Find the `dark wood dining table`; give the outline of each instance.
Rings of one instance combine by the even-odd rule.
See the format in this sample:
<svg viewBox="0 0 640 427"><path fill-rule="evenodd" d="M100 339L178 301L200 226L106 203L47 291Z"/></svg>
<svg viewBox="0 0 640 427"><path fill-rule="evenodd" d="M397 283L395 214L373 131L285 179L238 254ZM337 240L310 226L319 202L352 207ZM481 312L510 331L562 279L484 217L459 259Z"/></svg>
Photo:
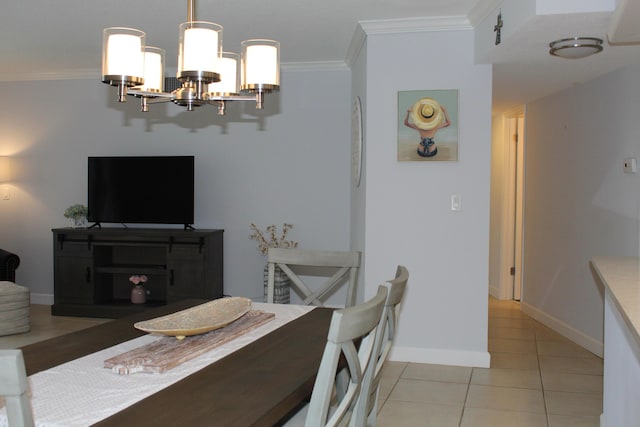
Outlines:
<svg viewBox="0 0 640 427"><path fill-rule="evenodd" d="M310 396L326 342L332 309L316 308L199 371L95 424L99 426L258 426L274 426ZM145 311L82 330L22 347L28 376L38 372L138 337L145 333L134 328L133 323L178 311L205 302L201 300L185 300Z"/></svg>

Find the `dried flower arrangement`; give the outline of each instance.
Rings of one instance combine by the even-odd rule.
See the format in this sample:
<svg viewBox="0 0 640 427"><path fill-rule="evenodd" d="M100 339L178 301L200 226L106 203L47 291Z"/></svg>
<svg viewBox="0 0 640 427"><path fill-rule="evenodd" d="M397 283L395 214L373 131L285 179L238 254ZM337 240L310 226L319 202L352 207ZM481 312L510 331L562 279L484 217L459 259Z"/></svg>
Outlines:
<svg viewBox="0 0 640 427"><path fill-rule="evenodd" d="M299 245L297 241L287 240L288 231L293 228L293 224L284 223L280 237L277 236L278 232L276 225L268 225L263 233L253 222L250 226L254 233L250 235L250 239L255 240L258 242L257 248L262 255L266 255L269 248L295 248Z"/></svg>

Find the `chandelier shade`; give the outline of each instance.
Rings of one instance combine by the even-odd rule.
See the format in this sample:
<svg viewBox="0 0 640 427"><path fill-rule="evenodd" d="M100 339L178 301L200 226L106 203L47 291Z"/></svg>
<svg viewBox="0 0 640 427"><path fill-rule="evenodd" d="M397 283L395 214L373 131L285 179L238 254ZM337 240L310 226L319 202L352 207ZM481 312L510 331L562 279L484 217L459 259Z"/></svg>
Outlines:
<svg viewBox="0 0 640 427"><path fill-rule="evenodd" d="M119 88L119 101L123 102L126 94L126 88L142 84L144 81L144 57L145 33L139 30L122 27L111 27L103 30L103 50L102 73L102 81Z"/></svg>
<svg viewBox="0 0 640 427"><path fill-rule="evenodd" d="M216 68L222 45L222 26L214 23L201 21L187 22L180 24L180 39L179 48L178 77L192 75L200 75L204 73L216 74ZM220 77L210 77L215 80Z"/></svg>
<svg viewBox="0 0 640 427"><path fill-rule="evenodd" d="M163 92L164 86L164 72L165 50L160 48L148 46L144 48L144 84L140 88L140 89L151 92Z"/></svg>
<svg viewBox="0 0 640 427"><path fill-rule="evenodd" d="M277 41L260 39L254 39L241 42L242 47L243 63L242 61L243 77L242 88L248 90L255 90L259 88L267 88L271 90L279 86L279 49L280 45Z"/></svg>
<svg viewBox="0 0 640 427"><path fill-rule="evenodd" d="M228 96L239 95L240 76L239 71L240 57L238 54L231 52L222 52L222 54L218 61L219 62L217 68L221 81L209 84L208 91L211 96Z"/></svg>
<svg viewBox="0 0 640 427"><path fill-rule="evenodd" d="M169 93L163 91L165 55L164 49L145 46L145 33L139 30L121 27L112 27L103 29L102 82L118 87L118 102L126 102L126 94L141 98L142 111L148 111L149 104L169 101L186 107L189 112L195 107L208 104L218 104L218 114L224 115L226 101L255 101L257 110L263 108L264 93L280 90L280 45L276 40L254 39L241 42L242 55L223 51L222 37L223 27L217 23L194 20L195 0L187 0L188 21L179 25L179 41L176 76L182 86Z"/></svg>

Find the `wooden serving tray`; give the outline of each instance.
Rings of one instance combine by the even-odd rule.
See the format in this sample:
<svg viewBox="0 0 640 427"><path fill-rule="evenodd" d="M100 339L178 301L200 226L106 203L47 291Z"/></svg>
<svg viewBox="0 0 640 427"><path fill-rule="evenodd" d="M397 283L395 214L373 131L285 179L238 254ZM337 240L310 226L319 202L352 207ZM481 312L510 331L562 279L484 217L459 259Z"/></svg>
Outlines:
<svg viewBox="0 0 640 427"><path fill-rule="evenodd" d="M173 337L164 337L154 342L111 358L104 361L104 367L110 369L115 373L122 375L127 375L137 373L162 373L198 356L231 340L251 331L275 318L275 314L251 309L246 315L222 328L204 334L186 337L185 339L179 340Z"/></svg>

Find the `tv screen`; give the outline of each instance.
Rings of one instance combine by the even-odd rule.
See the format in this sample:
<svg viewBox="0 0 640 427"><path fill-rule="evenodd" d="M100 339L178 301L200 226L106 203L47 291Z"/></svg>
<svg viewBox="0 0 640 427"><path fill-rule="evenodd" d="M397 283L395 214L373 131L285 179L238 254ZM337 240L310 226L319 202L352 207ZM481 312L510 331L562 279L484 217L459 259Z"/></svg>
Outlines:
<svg viewBox="0 0 640 427"><path fill-rule="evenodd" d="M191 225L194 221L194 156L171 156L141 157L88 157L88 221L96 223L138 223L161 224L178 224Z"/></svg>

